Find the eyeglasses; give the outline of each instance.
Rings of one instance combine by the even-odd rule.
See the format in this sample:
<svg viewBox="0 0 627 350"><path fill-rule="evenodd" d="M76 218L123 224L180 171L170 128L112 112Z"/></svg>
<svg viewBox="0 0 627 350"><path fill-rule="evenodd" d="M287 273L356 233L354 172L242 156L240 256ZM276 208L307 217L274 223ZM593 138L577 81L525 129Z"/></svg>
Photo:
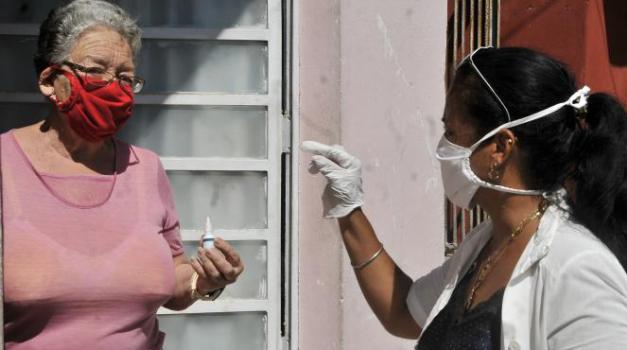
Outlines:
<svg viewBox="0 0 627 350"><path fill-rule="evenodd" d="M68 61L61 62L72 69L76 75L76 71L83 73L81 77L85 80L86 83L96 86L107 86L116 78L121 86L131 88L134 93L139 93L142 89L145 83L145 80L139 77L125 74L119 74L115 75L102 68L96 67L87 67Z"/></svg>

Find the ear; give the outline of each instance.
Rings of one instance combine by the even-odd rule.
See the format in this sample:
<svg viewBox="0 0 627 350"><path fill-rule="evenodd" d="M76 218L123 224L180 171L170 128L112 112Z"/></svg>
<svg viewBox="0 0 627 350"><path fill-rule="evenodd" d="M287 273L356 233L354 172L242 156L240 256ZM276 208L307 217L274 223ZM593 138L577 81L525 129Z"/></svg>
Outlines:
<svg viewBox="0 0 627 350"><path fill-rule="evenodd" d="M69 95L71 90L69 80L62 74L60 74L58 69L53 67L48 67L42 71L39 76L38 85L41 93L53 102L64 101Z"/></svg>
<svg viewBox="0 0 627 350"><path fill-rule="evenodd" d="M56 101L55 91L54 86L54 81L57 77L56 70L51 67L47 67L39 74L38 85L41 93L45 96L55 101Z"/></svg>
<svg viewBox="0 0 627 350"><path fill-rule="evenodd" d="M491 157L493 162L501 166L509 160L512 156L513 151L516 146L517 140L516 136L508 129L504 129L497 133L493 138L493 142L495 146L495 150Z"/></svg>

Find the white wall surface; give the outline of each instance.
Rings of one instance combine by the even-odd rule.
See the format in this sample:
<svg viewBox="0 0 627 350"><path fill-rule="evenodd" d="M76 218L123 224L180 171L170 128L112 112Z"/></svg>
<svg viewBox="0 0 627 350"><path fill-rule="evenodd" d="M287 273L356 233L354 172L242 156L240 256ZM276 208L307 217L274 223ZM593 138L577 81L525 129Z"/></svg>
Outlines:
<svg viewBox="0 0 627 350"><path fill-rule="evenodd" d="M444 198L437 161L432 155L443 129L440 120L445 97L444 78L446 15L446 2L427 0L397 0L390 2L371 0L343 0L341 11L341 47L342 65L341 136L342 144L360 158L364 165L365 211L369 216L386 250L406 273L415 278L429 271L443 261L444 220L443 216ZM394 338L385 332L362 296L347 258L344 253L342 286L343 304L343 325L342 329L344 349L412 349L415 343Z"/></svg>
<svg viewBox="0 0 627 350"><path fill-rule="evenodd" d="M299 349L341 350L341 265L341 245L336 223L322 218L321 194L324 187L324 179L310 175L307 170L310 157L301 154L299 169L299 231L299 288L298 292L299 310L298 331ZM294 49L299 51L299 85L299 109L296 114L300 125L300 135L302 140L313 139L323 142L336 143L340 142L340 62L339 0L298 0L300 10L298 18L300 47Z"/></svg>
<svg viewBox="0 0 627 350"><path fill-rule="evenodd" d="M444 241L443 192L437 163L432 154L442 131L440 120L444 102L444 75L446 16L446 2L429 0L396 0L392 2L369 0L329 0L301 1L299 14L300 56L300 125L301 139L316 139L323 142L340 143L361 159L364 165L365 211L370 218L387 250L407 274L418 277L443 262ZM300 243L300 331L300 349L412 349L414 342L398 339L386 333L364 300L339 240L336 224L322 219L320 197L324 183L319 177L312 177L306 170L310 157L301 154L299 235Z"/></svg>

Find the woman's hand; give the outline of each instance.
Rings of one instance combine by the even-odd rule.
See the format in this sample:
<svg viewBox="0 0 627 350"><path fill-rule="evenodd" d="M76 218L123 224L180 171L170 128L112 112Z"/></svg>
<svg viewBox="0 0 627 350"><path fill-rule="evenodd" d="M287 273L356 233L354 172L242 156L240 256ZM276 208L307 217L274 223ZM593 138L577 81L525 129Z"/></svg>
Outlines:
<svg viewBox="0 0 627 350"><path fill-rule="evenodd" d="M203 295L222 288L235 282L244 269L244 265L239 255L231 245L222 239L216 238L214 242L214 248L207 249L200 247L198 249L198 257L191 259L191 264L193 268L199 276L197 287L198 292Z"/></svg>
<svg viewBox="0 0 627 350"><path fill-rule="evenodd" d="M323 195L324 208L326 217L331 218L339 218L347 216L355 209L363 205L363 196L361 172L361 164L360 160L345 151L343 147L338 145L330 146L312 141L304 141L301 147L303 151L314 154L312 158L311 171L314 173L320 172L327 178L328 184Z"/></svg>

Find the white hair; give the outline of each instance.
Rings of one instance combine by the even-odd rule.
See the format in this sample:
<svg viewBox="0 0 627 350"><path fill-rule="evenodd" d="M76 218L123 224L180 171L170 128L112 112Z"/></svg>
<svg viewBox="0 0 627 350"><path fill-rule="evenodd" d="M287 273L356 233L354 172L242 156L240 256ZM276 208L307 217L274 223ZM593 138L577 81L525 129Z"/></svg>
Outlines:
<svg viewBox="0 0 627 350"><path fill-rule="evenodd" d="M60 64L68 58L77 40L84 31L95 26L105 26L118 32L128 43L135 59L138 55L141 47L141 31L136 22L127 12L115 4L102 0L74 0L67 4L58 7L51 11L48 16L41 25L38 41L38 47L34 59L35 67L38 74L51 64Z"/></svg>

